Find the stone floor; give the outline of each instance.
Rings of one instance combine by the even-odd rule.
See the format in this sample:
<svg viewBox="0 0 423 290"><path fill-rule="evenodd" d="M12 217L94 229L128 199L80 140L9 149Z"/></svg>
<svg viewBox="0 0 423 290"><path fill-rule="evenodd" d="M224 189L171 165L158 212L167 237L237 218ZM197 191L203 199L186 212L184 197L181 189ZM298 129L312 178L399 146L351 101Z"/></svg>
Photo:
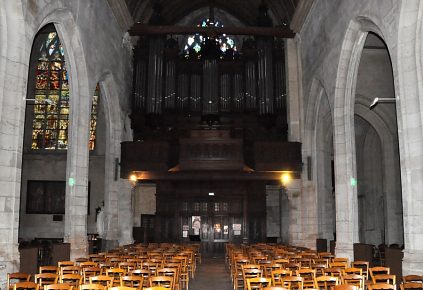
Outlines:
<svg viewBox="0 0 423 290"><path fill-rule="evenodd" d="M231 281L229 271L227 267L223 256L216 256L218 257L203 258L201 264L197 268L196 274L194 279L190 281L189 290L233 290Z"/></svg>

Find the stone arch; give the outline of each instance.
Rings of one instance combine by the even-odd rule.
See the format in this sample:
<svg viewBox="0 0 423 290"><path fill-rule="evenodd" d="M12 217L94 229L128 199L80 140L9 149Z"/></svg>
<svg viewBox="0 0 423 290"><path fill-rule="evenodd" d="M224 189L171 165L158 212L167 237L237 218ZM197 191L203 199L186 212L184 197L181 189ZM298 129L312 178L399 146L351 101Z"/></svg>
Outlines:
<svg viewBox="0 0 423 290"><path fill-rule="evenodd" d="M337 240L336 251L337 255L353 258L353 243L358 242L358 210L356 181L356 175L354 119L355 90L359 64L367 34L372 31L383 39L385 39L384 27L382 22L366 16L360 16L350 21L345 35L341 50L337 73L334 103L334 123L335 176L336 200L336 218ZM388 51L390 46L387 43Z"/></svg>
<svg viewBox="0 0 423 290"><path fill-rule="evenodd" d="M305 189L311 191L309 194L314 196L317 201L316 205L317 229L317 238L321 238L329 240L333 239L334 226L334 212L332 212L334 205L334 201L332 193L331 172L332 168L331 163L333 152L333 137L332 114L329 100L323 85L320 80L314 79L310 91L305 120L305 127L303 156L311 156L311 164L306 165L311 167L313 184L312 186L304 186ZM308 159L302 162L307 163ZM306 180L308 176L303 178Z"/></svg>

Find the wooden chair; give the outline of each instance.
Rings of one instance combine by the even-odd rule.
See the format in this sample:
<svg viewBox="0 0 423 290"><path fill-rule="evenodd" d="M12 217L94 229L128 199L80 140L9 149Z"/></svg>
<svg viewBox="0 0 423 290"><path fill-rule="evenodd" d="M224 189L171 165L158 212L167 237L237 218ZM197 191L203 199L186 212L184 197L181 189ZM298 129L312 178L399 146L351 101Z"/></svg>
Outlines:
<svg viewBox="0 0 423 290"><path fill-rule="evenodd" d="M288 270L284 269L278 269L272 271L271 280L272 278L272 286L283 286L282 281L282 279L288 276L292 276L292 272Z"/></svg>
<svg viewBox="0 0 423 290"><path fill-rule="evenodd" d="M372 280L373 284L384 283L388 284L392 284L395 285L396 283L396 275L390 274L377 274L372 277Z"/></svg>
<svg viewBox="0 0 423 290"><path fill-rule="evenodd" d="M249 259L241 258L235 258L235 262L233 271L232 275L233 277L234 289L237 290L244 287L244 282L242 266L245 265L247 265L249 263Z"/></svg>
<svg viewBox="0 0 423 290"><path fill-rule="evenodd" d="M358 275L363 275L363 270L362 268L350 267L352 268L347 268L342 271L342 274L345 275L355 274Z"/></svg>
<svg viewBox="0 0 423 290"><path fill-rule="evenodd" d="M173 286L175 289L179 289L179 276L178 269L176 268L162 268L157 270L157 275L160 276L166 276L173 277Z"/></svg>
<svg viewBox="0 0 423 290"><path fill-rule="evenodd" d="M40 275L42 273L50 273L59 274L58 271L59 268L57 266L47 265L45 266L41 266L39 267L39 271Z"/></svg>
<svg viewBox="0 0 423 290"><path fill-rule="evenodd" d="M122 269L124 269L128 274L131 271L136 269L137 268L137 264L136 263L128 262L120 262L118 265L119 268Z"/></svg>
<svg viewBox="0 0 423 290"><path fill-rule="evenodd" d="M114 278L113 282L113 286L119 286L120 284L120 277L125 275L125 273L126 273L124 269L117 268L113 268L111 269L107 269L106 271L106 275Z"/></svg>
<svg viewBox="0 0 423 290"><path fill-rule="evenodd" d="M271 280L270 278L258 277L256 278L250 278L246 279L247 285L247 290L251 290L260 289L260 290L264 287L268 287L271 286Z"/></svg>
<svg viewBox="0 0 423 290"><path fill-rule="evenodd" d="M423 283L419 282L406 282L401 284L400 285L400 290L419 290L423 289Z"/></svg>
<svg viewBox="0 0 423 290"><path fill-rule="evenodd" d="M384 274L390 274L390 269L391 268L387 267L377 266L379 267L375 267L369 268L369 272L370 280L374 281L373 280L373 278L375 275Z"/></svg>
<svg viewBox="0 0 423 290"><path fill-rule="evenodd" d="M337 277L340 281L342 274L342 269L338 268L326 268L324 271L326 276L332 276Z"/></svg>
<svg viewBox="0 0 423 290"><path fill-rule="evenodd" d="M351 285L357 286L359 289L364 290L365 282L365 278L363 275L353 274L346 274L341 277L341 282L342 284Z"/></svg>
<svg viewBox="0 0 423 290"><path fill-rule="evenodd" d="M13 289L13 285L20 282L28 282L32 276L29 274L18 272L14 272L16 273L8 273L7 276L7 286L9 290L12 289Z"/></svg>
<svg viewBox="0 0 423 290"><path fill-rule="evenodd" d="M271 286L267 287L263 287L262 290L288 290L287 288L276 286Z"/></svg>
<svg viewBox="0 0 423 290"><path fill-rule="evenodd" d="M369 266L369 262L367 261L355 261L351 263L351 267L357 268L361 268L362 270L362 275L364 275L366 280L370 279L369 278L369 270L368 272Z"/></svg>
<svg viewBox="0 0 423 290"><path fill-rule="evenodd" d="M252 264L248 264L242 266L243 277L244 285L243 284L244 289L247 289L247 279L252 278L262 277L262 270L261 270L259 265Z"/></svg>
<svg viewBox="0 0 423 290"><path fill-rule="evenodd" d="M412 282L418 282L423 283L423 276L421 275L407 275L402 277L402 281L403 283Z"/></svg>
<svg viewBox="0 0 423 290"><path fill-rule="evenodd" d="M290 290L295 289L299 290L303 289L303 278L298 276L287 276L283 278L282 279L282 283L283 287L288 289Z"/></svg>
<svg viewBox="0 0 423 290"><path fill-rule="evenodd" d="M86 262L82 262L78 265L82 268L81 269L89 267L91 268L94 267L98 267L98 263L90 261L84 261Z"/></svg>
<svg viewBox="0 0 423 290"><path fill-rule="evenodd" d="M79 290L105 290L107 289L106 286L99 284L83 284L79 286Z"/></svg>
<svg viewBox="0 0 423 290"><path fill-rule="evenodd" d="M79 285L83 284L83 279L82 275L78 274L64 274L59 276L59 283L66 284L68 284L72 286L79 287Z"/></svg>
<svg viewBox="0 0 423 290"><path fill-rule="evenodd" d="M125 286L135 288L139 290L142 290L143 286L143 282L144 278L141 276L124 276L120 277L120 282L121 286Z"/></svg>
<svg viewBox="0 0 423 290"><path fill-rule="evenodd" d="M55 284L57 284L58 283L59 275L52 273L39 273L41 274L36 274L34 277L34 281L39 285L43 288L44 285Z"/></svg>
<svg viewBox="0 0 423 290"><path fill-rule="evenodd" d="M348 268L348 264L344 262L331 262L330 264L329 262L329 267L332 268L339 268L343 270L347 268Z"/></svg>
<svg viewBox="0 0 423 290"><path fill-rule="evenodd" d="M107 287L112 287L114 278L104 275L101 275L97 276L89 277L90 284L100 284Z"/></svg>
<svg viewBox="0 0 423 290"><path fill-rule="evenodd" d="M313 269L300 269L297 271L297 275L303 278L303 287L304 289L309 288L316 288L315 281L316 275L316 271Z"/></svg>
<svg viewBox="0 0 423 290"><path fill-rule="evenodd" d="M379 283L375 284L371 284L367 285L367 289L370 290L395 290L395 285L383 283Z"/></svg>
<svg viewBox="0 0 423 290"><path fill-rule="evenodd" d="M59 269L60 267L71 266L75 266L75 262L71 261L59 261L58 264Z"/></svg>
<svg viewBox="0 0 423 290"><path fill-rule="evenodd" d="M101 268L97 267L86 267L82 268L83 283L89 283L89 278L95 276L97 276L101 274Z"/></svg>
<svg viewBox="0 0 423 290"><path fill-rule="evenodd" d="M146 269L137 269L130 272L129 275L134 276L139 276L143 277L143 286L144 288L149 286L150 271Z"/></svg>
<svg viewBox="0 0 423 290"><path fill-rule="evenodd" d="M319 277L316 277L315 281L316 285L316 288L319 289L329 290L334 286L339 285L339 282L338 277L332 276L323 276Z"/></svg>
<svg viewBox="0 0 423 290"><path fill-rule="evenodd" d="M59 268L59 273L60 275L67 274L80 274L81 272L81 268L78 266L64 266Z"/></svg>
<svg viewBox="0 0 423 290"><path fill-rule="evenodd" d="M156 287L147 287L143 289L145 290L168 290L168 288L159 286L154 286Z"/></svg>
<svg viewBox="0 0 423 290"><path fill-rule="evenodd" d="M28 281L23 281L25 282L17 282L12 285L13 288L11 289L16 290L39 290L39 285L37 283Z"/></svg>
<svg viewBox="0 0 423 290"><path fill-rule="evenodd" d="M62 284L58 283L60 284L54 284L46 285L44 286L44 290L72 290L74 286L67 284Z"/></svg>
<svg viewBox="0 0 423 290"><path fill-rule="evenodd" d="M157 276L153 277L150 277L150 285L151 287L158 286L164 287L169 289L173 289L173 278L168 276Z"/></svg>
<svg viewBox="0 0 423 290"><path fill-rule="evenodd" d="M322 263L323 264L312 264L311 268L315 270L316 274L316 277L323 276L325 275L325 269L327 268L326 264Z"/></svg>
<svg viewBox="0 0 423 290"><path fill-rule="evenodd" d="M136 290L136 288L129 287L123 286L114 286L116 287L112 287L107 290Z"/></svg>
<svg viewBox="0 0 423 290"><path fill-rule="evenodd" d="M332 290L359 290L360 288L358 286L349 284L340 284L342 285L337 285L332 287Z"/></svg>
<svg viewBox="0 0 423 290"><path fill-rule="evenodd" d="M272 271L279 269L283 269L283 265L281 264L275 263L271 263L269 264L265 264L263 267L263 276L269 278L273 277L272 276Z"/></svg>

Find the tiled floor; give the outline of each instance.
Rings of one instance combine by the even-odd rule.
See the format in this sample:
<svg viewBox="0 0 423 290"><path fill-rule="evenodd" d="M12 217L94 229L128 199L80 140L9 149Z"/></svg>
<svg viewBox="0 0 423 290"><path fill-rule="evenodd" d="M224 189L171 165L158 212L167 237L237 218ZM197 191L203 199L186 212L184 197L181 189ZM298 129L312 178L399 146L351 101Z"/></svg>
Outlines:
<svg viewBox="0 0 423 290"><path fill-rule="evenodd" d="M202 258L202 263L198 266L195 277L194 279L190 281L189 290L233 290L231 281L229 271L227 267L223 256L216 257Z"/></svg>

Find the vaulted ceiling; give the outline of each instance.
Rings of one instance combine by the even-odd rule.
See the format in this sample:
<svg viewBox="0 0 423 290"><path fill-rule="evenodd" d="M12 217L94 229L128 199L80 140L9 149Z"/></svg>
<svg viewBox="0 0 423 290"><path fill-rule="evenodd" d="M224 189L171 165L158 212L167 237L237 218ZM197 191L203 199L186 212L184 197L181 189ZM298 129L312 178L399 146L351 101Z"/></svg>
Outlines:
<svg viewBox="0 0 423 290"><path fill-rule="evenodd" d="M299 0L213 0L125 0L135 22L148 23L153 11L153 7L156 2L162 5L162 15L167 24L177 24L194 12L201 10L206 10L212 4L216 9L221 10L234 17L241 23L247 26L255 26L260 4L264 2L268 6L269 15L272 19L275 26L287 24L290 24L293 15L298 4Z"/></svg>

